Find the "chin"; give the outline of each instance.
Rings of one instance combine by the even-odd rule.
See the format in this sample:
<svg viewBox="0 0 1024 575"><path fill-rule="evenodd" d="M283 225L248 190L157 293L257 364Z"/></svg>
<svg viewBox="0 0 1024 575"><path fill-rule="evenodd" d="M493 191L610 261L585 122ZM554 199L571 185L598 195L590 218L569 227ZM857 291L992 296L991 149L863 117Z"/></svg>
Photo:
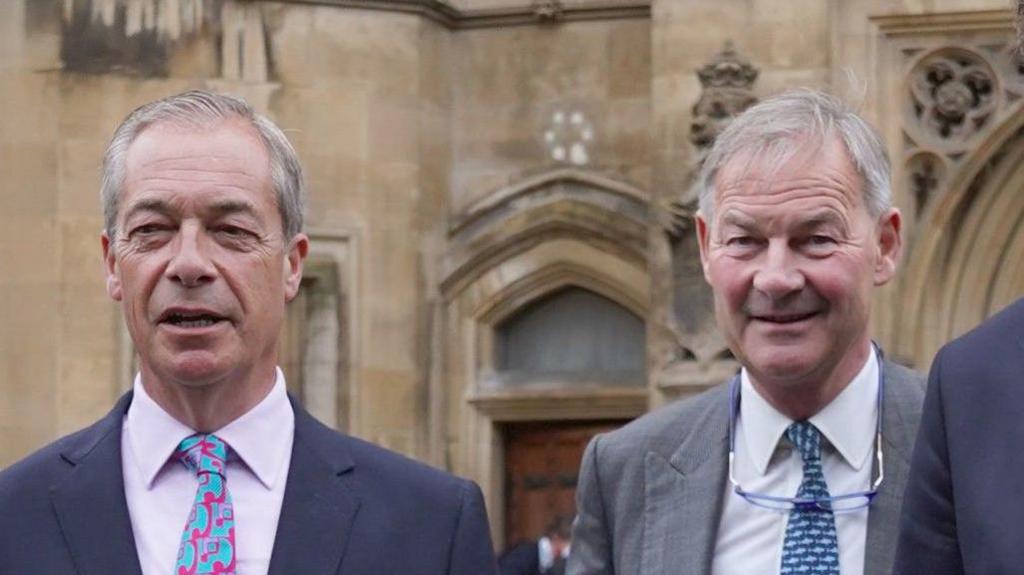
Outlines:
<svg viewBox="0 0 1024 575"><path fill-rule="evenodd" d="M819 363L812 355L805 350L790 348L779 348L766 346L761 353L755 354L750 359L750 369L760 375L760 379L766 379L782 383L795 380L802 380L812 373Z"/></svg>
<svg viewBox="0 0 1024 575"><path fill-rule="evenodd" d="M188 387L203 387L224 378L230 370L225 364L223 357L207 351L190 351L180 353L164 365L160 371L168 376L169 380L178 382Z"/></svg>

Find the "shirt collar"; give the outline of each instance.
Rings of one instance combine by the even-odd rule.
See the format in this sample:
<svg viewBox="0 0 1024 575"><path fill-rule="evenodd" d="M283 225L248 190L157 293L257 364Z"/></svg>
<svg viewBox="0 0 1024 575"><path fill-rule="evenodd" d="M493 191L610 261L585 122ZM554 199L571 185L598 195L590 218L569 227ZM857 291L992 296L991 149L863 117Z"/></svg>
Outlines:
<svg viewBox="0 0 1024 575"><path fill-rule="evenodd" d="M279 367L276 371L276 380L270 392L253 408L214 433L230 447L232 454L237 456L254 474L267 489L271 489L280 478L285 458L290 457L289 447L294 433L294 413L287 396L284 376ZM171 457L181 440L196 433L193 429L172 417L147 394L141 382L141 376L137 374L133 388L133 399L126 416L126 424L129 429L129 442L137 466L147 489L151 488L158 474Z"/></svg>
<svg viewBox="0 0 1024 575"><path fill-rule="evenodd" d="M835 399L809 419L841 456L843 460L855 470L860 470L868 460L874 443L878 412L877 398L880 367L873 347L872 352L856 376ZM743 421L742 431L750 459L761 476L765 474L779 441L793 420L779 412L758 393L750 381L748 373L744 368L741 373L741 395L740 416Z"/></svg>

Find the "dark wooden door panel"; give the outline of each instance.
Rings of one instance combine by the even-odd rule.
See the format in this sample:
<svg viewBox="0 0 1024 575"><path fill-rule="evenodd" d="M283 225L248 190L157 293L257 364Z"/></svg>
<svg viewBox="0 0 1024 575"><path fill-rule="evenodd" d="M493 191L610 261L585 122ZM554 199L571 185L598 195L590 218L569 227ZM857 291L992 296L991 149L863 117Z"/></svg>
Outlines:
<svg viewBox="0 0 1024 575"><path fill-rule="evenodd" d="M575 513L575 492L581 458L586 445L594 435L617 428L626 421L608 421L562 422L535 422L511 424L505 428L506 480L506 542L511 545L524 540L533 540L543 535L545 529L558 515L571 516Z"/></svg>

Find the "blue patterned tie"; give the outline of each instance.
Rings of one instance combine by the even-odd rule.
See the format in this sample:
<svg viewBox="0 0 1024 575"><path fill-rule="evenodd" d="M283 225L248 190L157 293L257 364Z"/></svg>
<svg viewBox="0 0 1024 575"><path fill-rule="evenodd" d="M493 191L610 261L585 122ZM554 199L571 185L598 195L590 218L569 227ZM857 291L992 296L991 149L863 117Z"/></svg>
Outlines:
<svg viewBox="0 0 1024 575"><path fill-rule="evenodd" d="M814 507L806 509L797 507L790 512L783 547L780 575L814 574L839 575L839 566L837 536L833 512ZM803 460L803 478L797 494L797 498L810 498L829 497L829 492L822 472L820 452L821 434L810 422L802 421L791 424L787 430L787 436L800 452Z"/></svg>

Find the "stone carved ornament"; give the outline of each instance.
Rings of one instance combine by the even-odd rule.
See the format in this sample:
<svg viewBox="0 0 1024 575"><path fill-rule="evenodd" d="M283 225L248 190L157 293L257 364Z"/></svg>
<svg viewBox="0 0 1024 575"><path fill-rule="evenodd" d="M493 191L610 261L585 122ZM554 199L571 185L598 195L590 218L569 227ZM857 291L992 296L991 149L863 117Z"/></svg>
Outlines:
<svg viewBox="0 0 1024 575"><path fill-rule="evenodd" d="M692 108L692 114L690 140L697 149L697 159L692 169L695 174L704 156L731 120L758 101L752 90L760 71L748 60L737 53L731 41L727 41L722 51L716 54L696 72L702 86L701 96ZM698 199L693 194L681 193L670 197L663 210L663 224L670 236L675 239L688 232Z"/></svg>
<svg viewBox="0 0 1024 575"><path fill-rule="evenodd" d="M996 107L998 83L996 75L989 64L977 53L962 49L948 49L931 54L918 63L911 75L910 89L915 117L923 131L938 144L949 147L965 142L973 136L986 128Z"/></svg>
<svg viewBox="0 0 1024 575"><path fill-rule="evenodd" d="M906 79L904 130L906 142L904 152L905 184L912 193L917 217L923 214L932 199L944 190L948 180L968 152L984 140L987 134L1015 109L1015 104L1024 94L1024 57L1017 42L1005 38L980 40L974 45L945 46L925 52L920 49L908 49L904 54L913 61Z"/></svg>
<svg viewBox="0 0 1024 575"><path fill-rule="evenodd" d="M535 0L532 4L532 10L535 18L539 21L545 23L554 23L560 21L564 15L564 9L561 0Z"/></svg>
<svg viewBox="0 0 1024 575"><path fill-rule="evenodd" d="M698 381L717 380L721 375L710 366L734 370L730 352L716 330L713 316L709 312L713 307L712 295L701 274L698 251L692 227L698 199L694 189L672 194L659 203L659 220L669 239L671 275L668 279L669 317L655 320L661 332L667 334L666 341L654 354L658 357L653 368L656 378L670 387L684 382L682 389ZM759 100L752 89L760 71L745 58L739 55L731 42L726 42L724 48L696 71L702 87L702 93L692 109L690 140L696 149L695 160L691 167L691 175L697 173L704 158L719 135L734 118Z"/></svg>
<svg viewBox="0 0 1024 575"><path fill-rule="evenodd" d="M718 135L732 119L758 101L752 89L760 71L737 53L731 41L727 41L723 50L697 71L702 87L702 94L693 108L690 141L702 152L708 150L713 144Z"/></svg>

